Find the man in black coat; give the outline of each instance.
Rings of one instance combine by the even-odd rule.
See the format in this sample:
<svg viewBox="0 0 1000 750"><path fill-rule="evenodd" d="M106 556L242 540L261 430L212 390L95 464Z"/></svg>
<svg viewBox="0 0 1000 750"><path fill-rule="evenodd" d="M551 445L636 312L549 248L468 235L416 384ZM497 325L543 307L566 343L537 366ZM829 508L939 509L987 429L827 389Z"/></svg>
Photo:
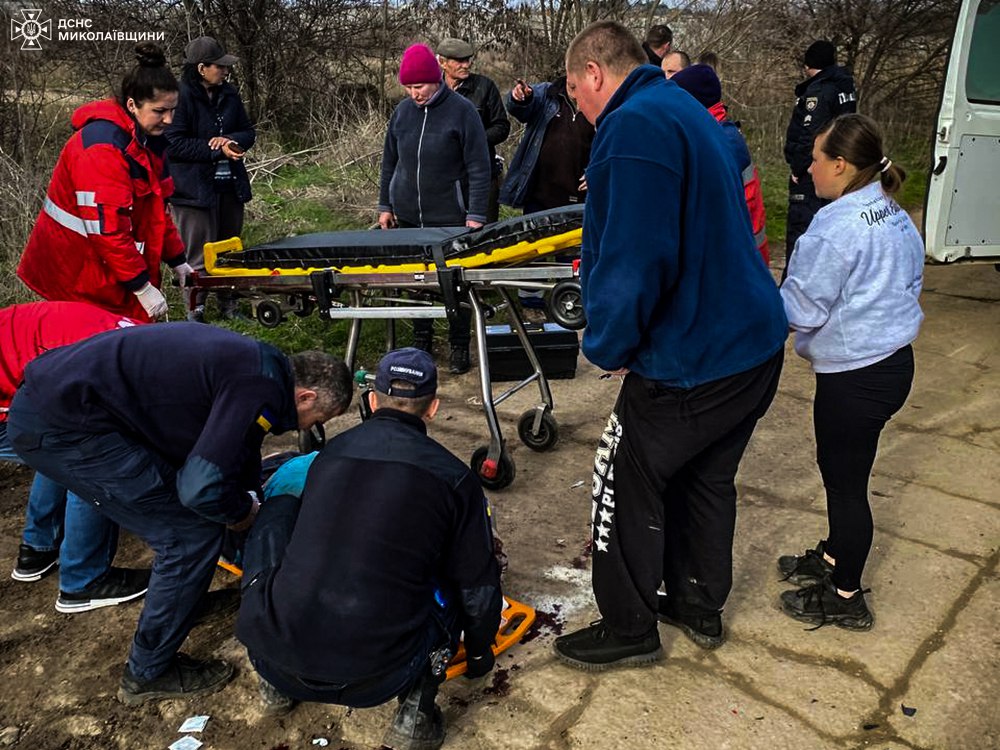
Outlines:
<svg viewBox="0 0 1000 750"><path fill-rule="evenodd" d="M486 134L492 168L491 183L487 213L487 223L497 222L499 215L499 194L502 177L502 162L496 158L496 147L508 138L510 131L510 123L497 86L489 77L471 73L471 65L475 50L466 40L448 37L439 44L436 51L443 72L446 85L466 98L474 105L482 121Z"/></svg>
<svg viewBox="0 0 1000 750"><path fill-rule="evenodd" d="M242 604L236 630L261 678L260 693L269 711L289 710L295 699L359 707L375 706L397 697L401 703L383 744L391 748L433 748L443 743L445 727L434 697L463 630L469 678L485 675L494 667L492 645L499 623L502 599L487 504L478 478L464 463L427 435L427 426L438 410L436 366L429 354L413 347L387 353L378 366L372 399L373 417L332 439L312 462L301 498L289 493L268 498L246 545Z"/></svg>
<svg viewBox="0 0 1000 750"><path fill-rule="evenodd" d="M797 99L787 130L784 154L790 168L789 193L789 205L786 234L786 257L782 280L786 275L789 261L798 237L805 232L816 212L829 202L816 196L812 178L808 171L811 164L813 144L816 134L831 120L842 114L857 112L857 98L853 78L849 72L836 64L836 48L831 41L819 40L810 45L804 54L803 63L806 79L797 85L795 91Z"/></svg>

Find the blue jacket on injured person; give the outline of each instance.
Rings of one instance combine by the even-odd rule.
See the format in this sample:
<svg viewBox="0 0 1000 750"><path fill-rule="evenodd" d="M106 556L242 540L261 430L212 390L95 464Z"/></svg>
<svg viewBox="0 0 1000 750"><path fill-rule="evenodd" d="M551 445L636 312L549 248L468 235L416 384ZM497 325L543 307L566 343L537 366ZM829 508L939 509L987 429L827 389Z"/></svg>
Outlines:
<svg viewBox="0 0 1000 750"><path fill-rule="evenodd" d="M639 66L626 79L599 116L587 174L589 189L585 210L580 276L587 319L582 348L589 361L611 372L623 368L666 385L687 388L749 370L769 359L783 346L788 328L777 287L756 250L741 178L721 127L701 104L651 66ZM647 144L661 144L653 159Z"/></svg>

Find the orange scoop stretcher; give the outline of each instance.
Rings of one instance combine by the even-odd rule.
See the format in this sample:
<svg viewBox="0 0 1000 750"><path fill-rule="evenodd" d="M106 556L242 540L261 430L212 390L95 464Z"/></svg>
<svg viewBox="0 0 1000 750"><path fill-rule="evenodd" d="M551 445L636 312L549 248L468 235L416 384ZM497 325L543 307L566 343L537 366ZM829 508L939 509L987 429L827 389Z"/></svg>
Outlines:
<svg viewBox="0 0 1000 750"><path fill-rule="evenodd" d="M501 615L501 621L492 650L495 656L499 655L521 640L535 620L536 613L533 608L504 595L505 606ZM467 665L464 644L460 643L456 654L449 663L446 673L446 679L451 679L466 673ZM238 577L242 577L242 570L233 563L221 559L217 562L219 567Z"/></svg>

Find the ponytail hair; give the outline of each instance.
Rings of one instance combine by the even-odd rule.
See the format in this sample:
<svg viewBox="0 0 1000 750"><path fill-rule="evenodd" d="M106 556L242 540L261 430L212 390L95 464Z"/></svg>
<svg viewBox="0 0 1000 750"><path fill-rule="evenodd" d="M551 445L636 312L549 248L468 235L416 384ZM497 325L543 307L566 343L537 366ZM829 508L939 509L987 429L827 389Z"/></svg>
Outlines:
<svg viewBox="0 0 1000 750"><path fill-rule="evenodd" d="M881 130L873 119L865 115L853 113L839 116L826 125L818 135L826 135L821 150L831 159L842 158L857 169L857 173L844 189L844 194L858 190L878 178L884 191L891 196L898 192L906 178L905 170L891 161L884 153Z"/></svg>
<svg viewBox="0 0 1000 750"><path fill-rule="evenodd" d="M178 83L166 62L165 52L153 42L143 42L136 45L134 49L137 65L125 75L122 81L119 101L124 108L129 98L138 105L156 98L159 93L178 91Z"/></svg>

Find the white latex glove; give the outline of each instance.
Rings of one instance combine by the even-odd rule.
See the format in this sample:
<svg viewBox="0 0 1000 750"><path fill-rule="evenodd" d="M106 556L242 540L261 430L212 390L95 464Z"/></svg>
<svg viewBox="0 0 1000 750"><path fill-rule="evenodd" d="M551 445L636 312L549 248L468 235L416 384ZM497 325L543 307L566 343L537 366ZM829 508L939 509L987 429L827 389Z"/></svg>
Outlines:
<svg viewBox="0 0 1000 750"><path fill-rule="evenodd" d="M189 264L185 262L173 268L174 274L175 272L180 287L184 288L186 284L186 280L193 271L194 270Z"/></svg>
<svg viewBox="0 0 1000 750"><path fill-rule="evenodd" d="M134 294L148 315L152 318L160 318L168 312L168 306L164 297L158 288L148 282Z"/></svg>

